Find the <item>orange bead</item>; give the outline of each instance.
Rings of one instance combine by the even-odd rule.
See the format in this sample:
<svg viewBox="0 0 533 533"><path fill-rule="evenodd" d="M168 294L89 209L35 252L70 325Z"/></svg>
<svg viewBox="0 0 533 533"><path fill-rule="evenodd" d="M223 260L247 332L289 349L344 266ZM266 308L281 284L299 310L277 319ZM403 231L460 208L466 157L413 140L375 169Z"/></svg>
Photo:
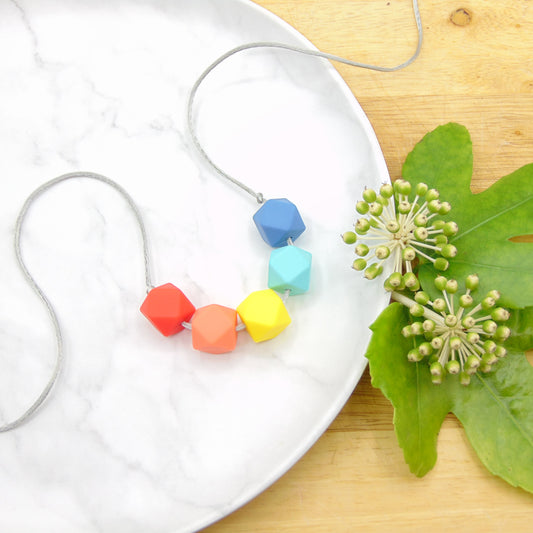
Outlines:
<svg viewBox="0 0 533 533"><path fill-rule="evenodd" d="M234 350L237 340L237 311L220 305L213 304L199 309L194 314L191 321L192 331L192 338L193 348L200 351L215 354L221 354Z"/></svg>
<svg viewBox="0 0 533 533"><path fill-rule="evenodd" d="M152 289L148 294L140 309L140 310L153 325L165 336L173 335L183 330L182 322L188 322L195 311L195 308L181 290L170 283Z"/></svg>

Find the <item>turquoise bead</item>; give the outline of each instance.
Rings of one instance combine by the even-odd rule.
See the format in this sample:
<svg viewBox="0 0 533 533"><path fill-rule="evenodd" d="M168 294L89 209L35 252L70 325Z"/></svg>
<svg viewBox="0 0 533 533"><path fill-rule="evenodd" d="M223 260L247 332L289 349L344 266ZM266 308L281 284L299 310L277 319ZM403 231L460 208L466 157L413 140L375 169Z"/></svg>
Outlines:
<svg viewBox="0 0 533 533"><path fill-rule="evenodd" d="M301 294L308 291L310 283L310 274L312 258L312 254L302 249L295 246L287 246L272 251L269 266L268 287L280 293L290 290L292 295Z"/></svg>
<svg viewBox="0 0 533 533"><path fill-rule="evenodd" d="M253 217L253 219L263 239L271 246L275 248L286 246L288 239L295 240L305 231L306 227L298 210L293 203L286 199L272 199L266 201Z"/></svg>

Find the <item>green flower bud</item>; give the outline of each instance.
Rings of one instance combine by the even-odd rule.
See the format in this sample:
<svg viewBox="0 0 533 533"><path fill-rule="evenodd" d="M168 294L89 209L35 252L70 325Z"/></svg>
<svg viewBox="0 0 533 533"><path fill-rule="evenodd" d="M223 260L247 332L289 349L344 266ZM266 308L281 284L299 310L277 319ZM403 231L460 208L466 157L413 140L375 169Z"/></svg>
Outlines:
<svg viewBox="0 0 533 533"><path fill-rule="evenodd" d="M438 376L442 377L444 373L444 368L438 361L433 363L430 366L430 372L432 376Z"/></svg>
<svg viewBox="0 0 533 533"><path fill-rule="evenodd" d="M445 289L448 294L455 294L458 290L458 283L455 279L451 279L446 282L446 284Z"/></svg>
<svg viewBox="0 0 533 533"><path fill-rule="evenodd" d="M472 291L474 291L478 288L479 284L479 276L476 274L472 274L468 276L467 277L465 283L466 288Z"/></svg>
<svg viewBox="0 0 533 533"><path fill-rule="evenodd" d="M446 221L440 220L433 220L431 228L436 230L440 230L444 228L445 222Z"/></svg>
<svg viewBox="0 0 533 533"><path fill-rule="evenodd" d="M394 234L398 232L400 228L400 224L395 220L391 220L386 223L386 228L389 232Z"/></svg>
<svg viewBox="0 0 533 533"><path fill-rule="evenodd" d="M414 273L412 272L407 272L403 277L405 287L412 291L416 291L420 288L420 284L418 279Z"/></svg>
<svg viewBox="0 0 533 533"><path fill-rule="evenodd" d="M363 192L362 196L365 201L370 204L370 203L375 202L377 197L376 192L372 189L370 189L366 188Z"/></svg>
<svg viewBox="0 0 533 533"><path fill-rule="evenodd" d="M454 236L458 233L459 229L458 225L455 222L451 221L446 223L445 224L442 229L443 229L443 233L448 237Z"/></svg>
<svg viewBox="0 0 533 533"><path fill-rule="evenodd" d="M491 316L493 320L501 322L506 321L510 318L510 314L509 311L504 308L500 307L498 307L492 311Z"/></svg>
<svg viewBox="0 0 533 533"><path fill-rule="evenodd" d="M444 342L443 341L442 337L434 337L430 342L434 350L440 350L442 347Z"/></svg>
<svg viewBox="0 0 533 533"><path fill-rule="evenodd" d="M420 182L422 183L418 183L415 187L415 194L420 197L424 197L427 194L428 190L428 185L424 183Z"/></svg>
<svg viewBox="0 0 533 533"><path fill-rule="evenodd" d="M405 261L413 261L416 257L416 252L414 248L410 246L408 246L403 249L402 254L402 259Z"/></svg>
<svg viewBox="0 0 533 533"><path fill-rule="evenodd" d="M440 193L435 189L429 189L425 196L425 200L426 202L430 202L439 198L440 197Z"/></svg>
<svg viewBox="0 0 533 533"><path fill-rule="evenodd" d="M413 233L416 240L421 241L425 241L428 237L429 236L427 228L423 227L417 227Z"/></svg>
<svg viewBox="0 0 533 533"><path fill-rule="evenodd" d="M475 319L471 316L467 316L463 318L461 323L462 323L463 328L468 329L473 328L475 325Z"/></svg>
<svg viewBox="0 0 533 533"><path fill-rule="evenodd" d="M362 271L367 267L367 263L365 259L359 258L353 262L352 268L357 271Z"/></svg>
<svg viewBox="0 0 533 533"><path fill-rule="evenodd" d="M399 288L402 283L403 279L402 273L398 272L394 272L394 273L390 275L388 279L391 285L395 288Z"/></svg>
<svg viewBox="0 0 533 533"><path fill-rule="evenodd" d="M460 384L464 386L468 386L469 385L471 381L471 377L470 376L467 372L464 371L459 374L459 378Z"/></svg>
<svg viewBox="0 0 533 533"><path fill-rule="evenodd" d="M475 355L469 355L465 363L465 371L470 375L475 373L480 366L481 362L481 359Z"/></svg>
<svg viewBox="0 0 533 533"><path fill-rule="evenodd" d="M369 221L370 226L374 228L379 228L380 226L379 221L373 218L370 218Z"/></svg>
<svg viewBox="0 0 533 533"><path fill-rule="evenodd" d="M455 360L449 360L446 364L446 368L447 372L453 375L455 375L459 373L461 369L461 366L459 362Z"/></svg>
<svg viewBox="0 0 533 533"><path fill-rule="evenodd" d="M445 215L449 213L451 209L451 206L449 202L443 202L441 203L441 207L439 210L439 215Z"/></svg>
<svg viewBox="0 0 533 533"><path fill-rule="evenodd" d="M491 320L485 320L487 321L483 322L482 327L483 331L488 334L494 334L498 328L497 323Z"/></svg>
<svg viewBox="0 0 533 533"><path fill-rule="evenodd" d="M427 215L423 213L419 213L414 217L413 221L416 227L425 227L428 221Z"/></svg>
<svg viewBox="0 0 533 533"><path fill-rule="evenodd" d="M494 341L489 339L490 340L486 340L483 344L483 348L487 353L492 354L496 351L497 346L495 342Z"/></svg>
<svg viewBox="0 0 533 533"><path fill-rule="evenodd" d="M361 257L363 257L367 255L369 251L369 247L365 244L361 243L362 244L358 244L355 248L355 253Z"/></svg>
<svg viewBox="0 0 533 533"><path fill-rule="evenodd" d="M493 365L498 359L496 355L493 353L485 353L482 357L481 364L485 363L489 365Z"/></svg>
<svg viewBox="0 0 533 533"><path fill-rule="evenodd" d="M493 298L496 302L497 301L500 299L501 295L499 291L495 290L491 290L487 295L487 297Z"/></svg>
<svg viewBox="0 0 533 533"><path fill-rule="evenodd" d="M369 211L371 215L378 217L383 213L383 205L377 202L374 202L369 205Z"/></svg>
<svg viewBox="0 0 533 533"><path fill-rule="evenodd" d="M487 311L492 308L496 304L496 300L493 298L489 296L486 297L486 298L482 300L481 304L483 309Z"/></svg>
<svg viewBox="0 0 533 533"><path fill-rule="evenodd" d="M394 190L391 184L383 184L380 188L380 194L385 198L390 198L394 195Z"/></svg>
<svg viewBox="0 0 533 533"><path fill-rule="evenodd" d="M448 314L445 319L444 321L447 326L452 328L456 326L458 322L458 320L457 316L450 314Z"/></svg>
<svg viewBox="0 0 533 533"><path fill-rule="evenodd" d="M342 234L342 238L345 243L350 245L355 243L357 241L357 237L356 233L351 231L348 231Z"/></svg>
<svg viewBox="0 0 533 533"><path fill-rule="evenodd" d="M468 308L472 306L474 301L473 300L472 296L469 294L465 294L460 296L459 301L459 305L464 308Z"/></svg>
<svg viewBox="0 0 533 533"><path fill-rule="evenodd" d="M426 292L422 291L418 291L414 296L415 301L420 304L425 306L426 305L427 305L430 300L429 296Z"/></svg>
<svg viewBox="0 0 533 533"><path fill-rule="evenodd" d="M448 281L446 277L442 276L437 276L435 279L434 284L437 290L442 291L446 289L447 280Z"/></svg>
<svg viewBox="0 0 533 533"><path fill-rule="evenodd" d="M409 311L412 316L419 317L423 316L424 312L424 308L422 305L414 303L409 309Z"/></svg>
<svg viewBox="0 0 533 533"><path fill-rule="evenodd" d="M430 355L433 351L433 348L429 342L425 342L420 345L418 349L420 354L425 357Z"/></svg>
<svg viewBox="0 0 533 533"><path fill-rule="evenodd" d="M390 277L385 280L383 285L384 289L388 292L392 292L396 290L396 288L390 284Z"/></svg>
<svg viewBox="0 0 533 533"><path fill-rule="evenodd" d="M383 267L378 265L377 263L374 263L367 268L364 275L366 279L371 280L372 280L379 276L383 271Z"/></svg>
<svg viewBox="0 0 533 533"><path fill-rule="evenodd" d="M457 254L457 249L454 245L450 244L446 244L441 247L441 252L442 256L449 259L455 257Z"/></svg>
<svg viewBox="0 0 533 533"><path fill-rule="evenodd" d="M388 198L381 196L383 195L378 195L376 199L376 202L380 204L384 207L388 206L389 205L389 201Z"/></svg>
<svg viewBox="0 0 533 533"><path fill-rule="evenodd" d="M375 253L376 257L381 260L386 259L390 256L390 250L387 246L383 245L376 247Z"/></svg>
<svg viewBox="0 0 533 533"><path fill-rule="evenodd" d="M433 320L427 319L422 323L422 326L425 332L429 332L430 333L434 331L436 326L436 324Z"/></svg>
<svg viewBox="0 0 533 533"><path fill-rule="evenodd" d="M435 240L435 244L438 246L442 246L448 244L448 237L442 234L438 234L440 235L436 235Z"/></svg>
<svg viewBox="0 0 533 533"><path fill-rule="evenodd" d="M504 341L508 339L511 334L511 332L510 328L506 326L500 325L496 330L494 334L494 338L499 341Z"/></svg>
<svg viewBox="0 0 533 533"><path fill-rule="evenodd" d="M456 336L452 336L449 341L450 347L450 348L454 350L458 350L461 346L462 345L462 341L460 337Z"/></svg>
<svg viewBox="0 0 533 533"><path fill-rule="evenodd" d="M399 213L402 214L407 214L410 212L411 208L411 204L407 201L401 201L400 203L399 201L397 208Z"/></svg>
<svg viewBox="0 0 533 533"><path fill-rule="evenodd" d="M403 327L401 331L401 334L406 338L413 336L412 329L410 325L406 325L408 326Z"/></svg>
<svg viewBox="0 0 533 533"><path fill-rule="evenodd" d="M444 258L440 257L435 260L434 265L436 270L443 271L447 270L449 266L449 262Z"/></svg>
<svg viewBox="0 0 533 533"><path fill-rule="evenodd" d="M422 323L418 321L411 323L411 330L413 335L418 336L423 334L424 332Z"/></svg>
<svg viewBox="0 0 533 533"><path fill-rule="evenodd" d="M507 354L507 350L502 346L498 345L495 351L495 355L499 358L502 358L506 356Z"/></svg>
<svg viewBox="0 0 533 533"><path fill-rule="evenodd" d="M446 302L445 300L441 298L438 298L433 301L433 309L438 312L441 312L445 310L446 308Z"/></svg>
<svg viewBox="0 0 533 533"><path fill-rule="evenodd" d="M480 365L479 370L484 373L490 373L492 369L492 365L488 363L482 361Z"/></svg>
<svg viewBox="0 0 533 533"><path fill-rule="evenodd" d="M356 210L359 214L364 215L366 215L369 211L369 204L363 201L359 201L356 205Z"/></svg>
<svg viewBox="0 0 533 533"><path fill-rule="evenodd" d="M418 362L422 360L423 356L418 349L414 348L415 349L412 349L408 352L407 357L410 362Z"/></svg>
<svg viewBox="0 0 533 533"><path fill-rule="evenodd" d="M411 185L408 181L401 179L399 179L394 182L394 190L399 194L407 196L410 194L411 190Z"/></svg>
<svg viewBox="0 0 533 533"><path fill-rule="evenodd" d="M359 218L356 222L355 226L355 230L357 234L362 235L366 234L369 230L370 229L370 225L369 221L365 218Z"/></svg>
<svg viewBox="0 0 533 533"><path fill-rule="evenodd" d="M441 200L436 199L429 202L427 207L430 212L433 213L438 213L440 210L442 205L440 201Z"/></svg>
<svg viewBox="0 0 533 533"><path fill-rule="evenodd" d="M480 341L480 337L478 333L476 332L471 332L467 333L467 340L470 344L474 345L478 343Z"/></svg>

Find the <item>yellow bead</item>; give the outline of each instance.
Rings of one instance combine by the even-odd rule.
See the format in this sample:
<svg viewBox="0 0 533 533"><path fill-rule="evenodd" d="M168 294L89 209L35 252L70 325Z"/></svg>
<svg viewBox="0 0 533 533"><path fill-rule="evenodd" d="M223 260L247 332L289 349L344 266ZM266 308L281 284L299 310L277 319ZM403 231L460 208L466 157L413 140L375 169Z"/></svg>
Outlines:
<svg viewBox="0 0 533 533"><path fill-rule="evenodd" d="M274 338L286 328L291 323L291 319L285 306L282 300L277 293L270 289L266 289L252 293L237 307L237 311L246 327L250 335L255 342L262 342Z"/></svg>

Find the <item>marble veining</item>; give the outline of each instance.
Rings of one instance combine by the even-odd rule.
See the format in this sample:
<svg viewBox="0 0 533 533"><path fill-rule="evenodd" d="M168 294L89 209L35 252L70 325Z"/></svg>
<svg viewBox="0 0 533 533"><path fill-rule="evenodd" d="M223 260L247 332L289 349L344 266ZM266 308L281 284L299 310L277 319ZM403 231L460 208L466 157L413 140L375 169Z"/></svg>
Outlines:
<svg viewBox="0 0 533 533"><path fill-rule="evenodd" d="M362 374L370 323L387 301L382 289L361 279L350 270L351 252L338 238L354 219L353 203L363 189L389 179L376 138L364 114L333 68L327 62L281 51L257 50L238 55L216 70L199 92L196 113L198 133L215 162L268 197L287 197L296 204L309 228L296 243L313 254L311 292L288 300L293 324L275 340L257 345L242 333L234 353L218 357L193 351L188 331L169 339L161 337L137 311L145 293L140 234L122 197L98 182L66 183L44 195L30 212L23 236L23 253L30 270L56 307L65 337L66 366L57 385L43 409L24 427L0 437L0 531L18 532L169 533L193 531L229 513L268 486L306 452L338 412ZM232 47L249 41L271 40L310 45L292 29L248 0L49 0L7 0L0 4L0 131L2 191L0 195L0 268L3 284L0 312L0 420L13 419L30 403L47 380L54 362L54 338L47 316L17 270L11 242L15 218L25 198L38 185L65 172L88 170L107 175L125 187L141 207L149 234L155 284L173 282L184 290L197 307L211 303L236 307L251 291L266 288L269 249L257 234L251 218L258 204L216 176L194 152L184 124L188 93L197 76L213 60Z"/></svg>

